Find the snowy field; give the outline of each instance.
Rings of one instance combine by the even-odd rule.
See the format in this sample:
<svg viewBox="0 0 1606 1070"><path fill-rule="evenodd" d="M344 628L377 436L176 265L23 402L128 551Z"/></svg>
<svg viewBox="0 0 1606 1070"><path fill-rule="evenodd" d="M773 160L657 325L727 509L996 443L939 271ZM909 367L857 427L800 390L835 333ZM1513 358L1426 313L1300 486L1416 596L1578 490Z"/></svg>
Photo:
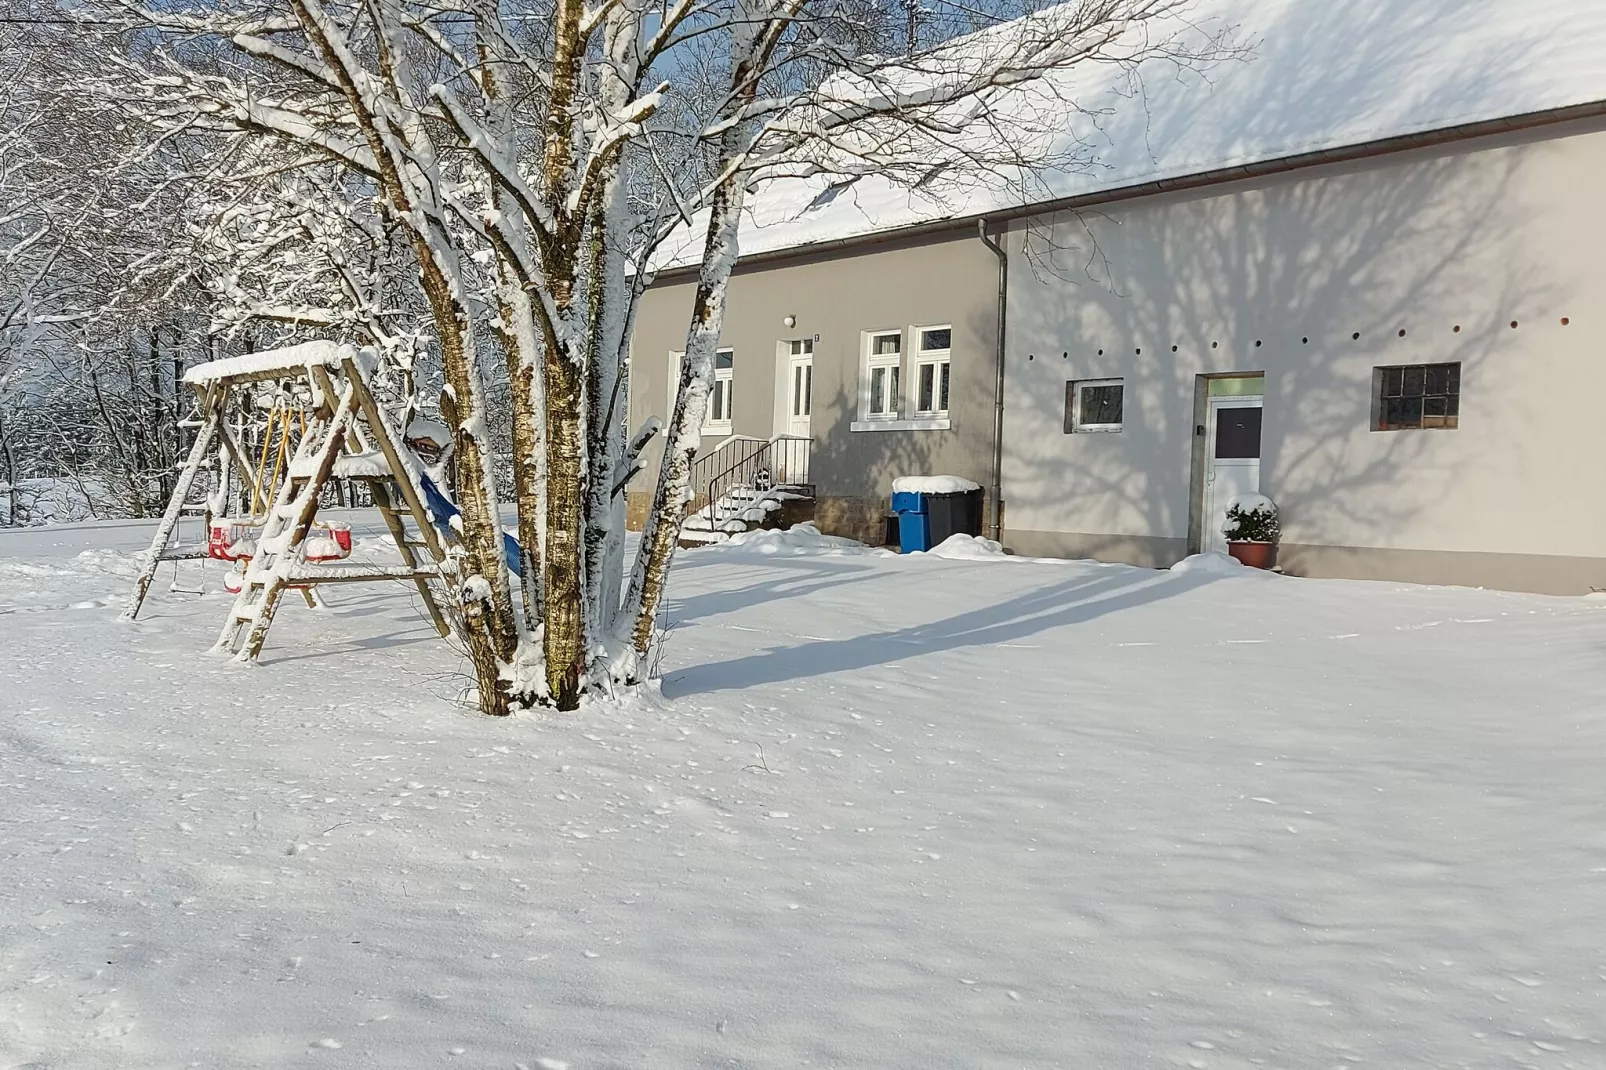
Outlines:
<svg viewBox="0 0 1606 1070"><path fill-rule="evenodd" d="M1197 1067L1606 1067L1606 601L1063 563L898 557L793 537L681 555L661 695L493 723L455 706L462 668L397 588L333 589L328 611L287 603L256 668L207 656L228 605L216 566L180 574L207 595L169 592L166 568L139 624L116 620L145 526L105 524L0 533L0 1068L333 1067Z"/></svg>

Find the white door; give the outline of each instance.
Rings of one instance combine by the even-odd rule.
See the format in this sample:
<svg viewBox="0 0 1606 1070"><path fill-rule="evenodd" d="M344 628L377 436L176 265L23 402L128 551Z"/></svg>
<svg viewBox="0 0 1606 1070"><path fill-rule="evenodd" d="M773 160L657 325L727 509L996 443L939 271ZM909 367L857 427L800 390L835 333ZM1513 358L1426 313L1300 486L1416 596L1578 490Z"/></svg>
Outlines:
<svg viewBox="0 0 1606 1070"><path fill-rule="evenodd" d="M812 379L814 341L810 339L800 339L789 342L787 410L786 434L803 439L811 439ZM780 475L787 483L808 483L808 449L799 444L779 450L780 466L789 470Z"/></svg>
<svg viewBox="0 0 1606 1070"><path fill-rule="evenodd" d="M1206 442L1207 452L1204 475L1202 551L1207 552L1226 552L1226 541L1221 531L1229 504L1239 495L1259 492L1263 396L1212 397L1209 402Z"/></svg>
<svg viewBox="0 0 1606 1070"><path fill-rule="evenodd" d="M812 386L813 343L810 338L791 342L792 352L789 359L789 419L787 433L801 437L810 437Z"/></svg>

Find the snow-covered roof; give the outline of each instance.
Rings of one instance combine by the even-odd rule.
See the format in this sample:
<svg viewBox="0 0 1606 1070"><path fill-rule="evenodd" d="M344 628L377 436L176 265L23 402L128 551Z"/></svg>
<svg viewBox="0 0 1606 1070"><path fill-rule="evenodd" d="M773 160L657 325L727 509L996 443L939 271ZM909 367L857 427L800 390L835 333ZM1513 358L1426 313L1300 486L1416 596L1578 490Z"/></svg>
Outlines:
<svg viewBox="0 0 1606 1070"><path fill-rule="evenodd" d="M1606 0L1198 0L1184 11L1170 30L1152 25L1148 32L1209 33L1227 29L1249 52L1200 72L1155 57L1132 72L1118 64L1087 64L1054 73L990 116L1008 137L1012 109L1023 123L1041 124L1045 108L1064 118L1055 137L1064 156L1078 155L1079 164L1010 175L960 174L917 190L883 175L864 176L832 193L828 178L784 178L763 182L749 197L739 239L743 256L790 250L952 219L958 220L1385 140L1606 101ZM660 269L697 262L703 243L703 216L669 238L656 261Z"/></svg>

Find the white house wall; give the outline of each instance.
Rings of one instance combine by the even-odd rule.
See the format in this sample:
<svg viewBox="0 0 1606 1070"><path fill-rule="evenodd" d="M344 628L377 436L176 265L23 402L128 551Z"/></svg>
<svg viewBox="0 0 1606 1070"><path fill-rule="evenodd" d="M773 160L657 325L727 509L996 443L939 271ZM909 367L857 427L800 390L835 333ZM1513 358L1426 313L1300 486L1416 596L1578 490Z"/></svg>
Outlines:
<svg viewBox="0 0 1606 1070"><path fill-rule="evenodd" d="M1189 551L1197 376L1240 371L1266 374L1261 486L1282 508L1284 565L1292 572L1403 578L1565 591L1606 584L1606 231L1606 135L1598 123L1381 159L1016 224L1012 234L1004 485L1006 528L1015 549L1167 564ZM1460 425L1457 430L1371 431L1373 367L1443 361L1462 363ZM1065 382L1107 376L1125 379L1125 426L1119 434L1064 434Z"/></svg>

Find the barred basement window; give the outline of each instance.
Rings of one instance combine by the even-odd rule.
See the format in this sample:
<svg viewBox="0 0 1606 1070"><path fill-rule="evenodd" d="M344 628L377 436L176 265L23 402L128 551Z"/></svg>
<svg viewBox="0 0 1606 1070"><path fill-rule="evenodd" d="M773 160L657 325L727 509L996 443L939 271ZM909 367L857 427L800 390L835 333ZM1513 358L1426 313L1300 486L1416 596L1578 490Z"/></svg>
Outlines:
<svg viewBox="0 0 1606 1070"><path fill-rule="evenodd" d="M1453 429L1458 426L1459 406L1460 362L1374 368L1373 431L1387 431L1409 429Z"/></svg>

